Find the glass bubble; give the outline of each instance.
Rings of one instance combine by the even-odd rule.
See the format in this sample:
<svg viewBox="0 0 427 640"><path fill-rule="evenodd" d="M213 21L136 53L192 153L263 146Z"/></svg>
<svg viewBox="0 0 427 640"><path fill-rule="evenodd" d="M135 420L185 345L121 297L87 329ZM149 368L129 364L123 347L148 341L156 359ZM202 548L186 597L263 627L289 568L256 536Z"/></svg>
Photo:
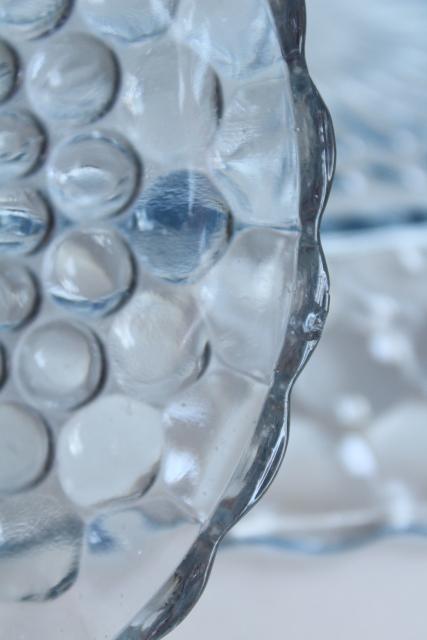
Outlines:
<svg viewBox="0 0 427 640"><path fill-rule="evenodd" d="M111 395L102 398L82 409L71 417L62 429L58 443L58 472L62 487L72 501L83 507L93 507L116 500L142 495L151 485L158 469L163 443L163 436L160 412L140 402L121 395Z"/></svg>
<svg viewBox="0 0 427 640"><path fill-rule="evenodd" d="M0 182L6 182L12 178L24 176L34 168L40 159L45 143L45 137L40 127L31 115L20 111L4 112L0 114Z"/></svg>
<svg viewBox="0 0 427 640"><path fill-rule="evenodd" d="M248 229L235 237L228 251L220 262L207 275L200 285L200 299L213 349L231 368L240 370L264 381L271 381L279 353L279 347L289 319L289 283L294 281L299 242L297 234L276 232L270 229Z"/></svg>
<svg viewBox="0 0 427 640"><path fill-rule="evenodd" d="M24 187L2 187L0 191L0 254L28 254L38 247L48 232L50 221L49 211L45 202L35 190Z"/></svg>
<svg viewBox="0 0 427 640"><path fill-rule="evenodd" d="M47 118L73 125L91 122L97 119L106 112L111 105L115 96L118 80L118 70L114 55L103 43L88 35L68 33L37 49L29 63L28 72L28 87L30 98L37 112Z"/></svg>
<svg viewBox="0 0 427 640"><path fill-rule="evenodd" d="M213 365L197 383L175 395L166 408L164 415L166 445L162 469L162 477L168 489L178 502L184 501L188 508L193 509L201 520L207 518L217 503L218 498L224 491L229 481L232 468L232 460L238 458L247 447L268 393L268 387L225 368Z"/></svg>
<svg viewBox="0 0 427 640"><path fill-rule="evenodd" d="M37 300L37 292L34 279L26 268L18 264L2 262L0 265L0 330L13 329L20 326L33 313Z"/></svg>
<svg viewBox="0 0 427 640"><path fill-rule="evenodd" d="M82 0L80 4L83 17L87 20L88 24L102 35L112 37L125 42L135 42L151 36L157 35L166 30L170 25L178 0L145 0L142 6L141 0L123 0L119 3L108 0Z"/></svg>
<svg viewBox="0 0 427 640"><path fill-rule="evenodd" d="M50 440L49 433L43 420L36 414L22 405L5 403L0 405L0 495L18 492L31 486L43 476L48 466L50 447Z"/></svg>
<svg viewBox="0 0 427 640"><path fill-rule="evenodd" d="M18 348L17 361L17 374L22 393L35 405L43 404L64 409L70 409L80 405L92 397L100 383L103 369L103 360L99 344L93 333L82 325L62 320L57 320L39 326L28 333L23 339Z"/></svg>
<svg viewBox="0 0 427 640"><path fill-rule="evenodd" d="M0 40L0 102L2 102L9 97L14 88L17 76L17 65L15 56L9 46L5 42Z"/></svg>
<svg viewBox="0 0 427 640"><path fill-rule="evenodd" d="M71 0L2 0L0 7L0 25L4 26L10 31L27 39L32 39L46 34L56 28L66 17L71 6Z"/></svg>
<svg viewBox="0 0 427 640"><path fill-rule="evenodd" d="M87 229L68 232L54 245L46 256L45 267L45 275L48 291L55 301L72 311L98 315L104 315L117 307L130 292L133 281L133 266L131 256L123 240L113 231L105 229Z"/></svg>
<svg viewBox="0 0 427 640"><path fill-rule="evenodd" d="M232 228L232 219L229 207L222 196L204 175L190 171L180 171L160 178L144 193L136 205L131 225L130 240L139 258L148 270L161 278L175 282L194 281L203 276L221 256L226 249Z"/></svg>
<svg viewBox="0 0 427 640"><path fill-rule="evenodd" d="M127 144L111 136L98 133L82 134L66 141L56 148L51 159L48 174L49 189L52 200L67 217L76 221L83 221L106 218L119 212L129 203L135 191L138 179L139 169L136 157Z"/></svg>
<svg viewBox="0 0 427 640"><path fill-rule="evenodd" d="M109 333L108 346L113 373L120 387L126 392L149 401L162 403L170 394L197 378L204 366L207 344L197 307L191 297L167 292L144 291L136 296L114 319Z"/></svg>
<svg viewBox="0 0 427 640"><path fill-rule="evenodd" d="M69 508L64 499L52 494L48 495L37 489L33 492L8 497L0 502L0 521L2 525L2 535L0 539L0 601L10 603L23 602L27 608L29 603L37 604L57 599L72 587L78 576L83 533L83 523ZM3 607L2 620L8 629L13 627L8 615L13 607ZM48 616L50 624L55 616ZM47 639L49 634L41 636Z"/></svg>
<svg viewBox="0 0 427 640"><path fill-rule="evenodd" d="M141 50L129 59L123 76L122 97L119 108L125 131L136 147L141 148L143 155L170 166L188 166L189 162L202 162L215 133L221 113L222 101L219 80L210 66L189 49L169 39L165 38L153 43L148 42L141 46Z"/></svg>

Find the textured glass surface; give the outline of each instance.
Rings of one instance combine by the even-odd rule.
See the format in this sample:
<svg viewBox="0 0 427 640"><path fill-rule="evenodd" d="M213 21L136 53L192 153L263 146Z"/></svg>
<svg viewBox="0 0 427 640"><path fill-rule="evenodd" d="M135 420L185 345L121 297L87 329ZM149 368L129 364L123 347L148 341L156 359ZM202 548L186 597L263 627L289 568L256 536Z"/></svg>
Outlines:
<svg viewBox="0 0 427 640"><path fill-rule="evenodd" d="M167 1L103 0L0 0L0 531L0 621L9 639L78 640L159 639L188 612L202 591L219 541L268 487L284 454L287 437L288 399L292 383L317 342L328 308L328 281L319 244L318 221L328 196L334 163L333 135L329 116L309 78L303 55L305 12L300 0Z"/></svg>

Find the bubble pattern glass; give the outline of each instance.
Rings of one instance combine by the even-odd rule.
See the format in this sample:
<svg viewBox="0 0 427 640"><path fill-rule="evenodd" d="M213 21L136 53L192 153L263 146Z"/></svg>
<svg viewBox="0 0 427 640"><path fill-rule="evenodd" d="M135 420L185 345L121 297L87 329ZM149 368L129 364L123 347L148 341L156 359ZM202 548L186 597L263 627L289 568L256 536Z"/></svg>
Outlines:
<svg viewBox="0 0 427 640"><path fill-rule="evenodd" d="M268 487L283 456L287 438L288 398L293 380L318 341L328 307L328 285L317 225L327 199L334 167L333 132L329 116L308 75L303 52L305 13L300 0L220 0L148 0L144 2L105 0L0 0L0 471L0 619L10 638L133 640L160 638L184 617L201 594L219 541Z"/></svg>

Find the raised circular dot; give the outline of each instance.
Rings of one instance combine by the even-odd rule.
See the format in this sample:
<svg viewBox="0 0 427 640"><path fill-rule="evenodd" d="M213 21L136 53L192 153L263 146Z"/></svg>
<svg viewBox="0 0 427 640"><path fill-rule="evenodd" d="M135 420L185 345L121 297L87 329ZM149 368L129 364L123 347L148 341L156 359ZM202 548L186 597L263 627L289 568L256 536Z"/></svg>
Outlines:
<svg viewBox="0 0 427 640"><path fill-rule="evenodd" d="M138 55L128 56L124 70L120 102L118 107L123 129L134 144L141 150L144 157L151 158L169 167L186 166L200 166L206 158L206 151L213 139L217 129L222 107L222 100L219 80L211 67L188 48L176 43L170 38L159 38L158 41L144 43L140 48Z"/></svg>
<svg viewBox="0 0 427 640"><path fill-rule="evenodd" d="M208 330L213 351L229 366L270 384L282 346L288 320L289 282L296 278L296 269L299 240L297 234L282 233L263 227L244 230L237 234L226 255L206 277L198 289L198 296ZM316 322L312 318L311 323L316 327Z"/></svg>
<svg viewBox="0 0 427 640"><path fill-rule="evenodd" d="M146 291L138 295L115 317L110 330L108 345L113 373L118 384L126 392L154 403L162 403L173 393L198 377L203 368L207 351L207 344L197 307L192 299L183 295Z"/></svg>
<svg viewBox="0 0 427 640"><path fill-rule="evenodd" d="M77 136L60 145L54 152L48 172L49 189L52 200L63 213L73 220L80 221L106 218L119 212L129 203L135 191L138 179L138 163L135 155L127 145L116 138L99 133Z"/></svg>
<svg viewBox="0 0 427 640"><path fill-rule="evenodd" d="M81 0L81 9L89 25L103 35L112 37L127 42L135 42L150 36L156 35L166 30L170 25L178 0L148 0L142 7L141 0L123 0L119 3L108 0Z"/></svg>
<svg viewBox="0 0 427 640"><path fill-rule="evenodd" d="M30 487L42 477L47 467L49 458L50 444L49 433L42 419L36 414L25 407L17 404L0 404L0 494L6 494L15 493Z"/></svg>
<svg viewBox="0 0 427 640"><path fill-rule="evenodd" d="M58 320L39 326L26 335L18 347L17 368L19 383L23 394L29 401L63 409L69 409L77 407L93 396L101 381L103 362L101 350L97 340L90 330L79 324Z"/></svg>
<svg viewBox="0 0 427 640"><path fill-rule="evenodd" d="M27 39L35 38L45 34L55 29L62 21L66 17L71 5L71 0L3 0L0 4L0 25L4 25L8 30Z"/></svg>
<svg viewBox="0 0 427 640"><path fill-rule="evenodd" d="M17 76L17 65L15 56L9 46L4 42L0 40L0 102L2 102L9 97L14 88Z"/></svg>
<svg viewBox="0 0 427 640"><path fill-rule="evenodd" d="M24 603L33 603L36 609L40 607L40 603L51 603L62 595L74 585L79 575L82 541L84 530L83 524L60 491L56 479L52 478L46 484L29 491L1 500L1 512L2 534L0 538L0 599L4 611L10 602L12 608L20 606ZM42 628L39 636L40 627L35 625L35 619L27 620L36 633L24 631L24 635L42 638L48 637ZM2 615L2 622L8 624ZM50 604L54 609L58 604ZM18 637L23 635L17 630ZM53 619L49 617L49 624Z"/></svg>
<svg viewBox="0 0 427 640"><path fill-rule="evenodd" d="M38 49L30 61L28 71L28 84L30 97L36 109L45 117L75 125L94 121L106 112L111 105L116 93L118 77L116 61L111 51L101 42L90 36L80 34L68 33L60 38L47 43L45 47Z"/></svg>
<svg viewBox="0 0 427 640"><path fill-rule="evenodd" d="M158 469L163 445L162 421L160 412L140 402L121 395L114 395L102 398L77 412L64 426L59 436L57 452L58 472L63 489L72 501L83 507L92 507L116 500L140 496L150 488Z"/></svg>
<svg viewBox="0 0 427 640"><path fill-rule="evenodd" d="M16 264L4 263L0 263L0 330L13 329L20 326L31 314L35 307L37 299L37 293L34 280L26 268Z"/></svg>
<svg viewBox="0 0 427 640"><path fill-rule="evenodd" d="M209 270L225 250L230 236L232 220L229 208L222 196L204 175L187 171L180 171L161 178L146 191L136 205L131 223L130 239L140 261L154 274L164 279L176 282L197 280Z"/></svg>
<svg viewBox="0 0 427 640"><path fill-rule="evenodd" d="M62 237L51 249L46 256L45 269L45 278L48 290L56 302L66 306L72 311L103 315L115 309L129 293L133 282L133 263L129 252L125 244L117 234L105 229L93 229L89 230L74 230Z"/></svg>
<svg viewBox="0 0 427 640"><path fill-rule="evenodd" d="M0 191L0 254L27 254L33 251L42 241L47 233L49 226L49 213L46 203L37 192L31 189L2 187Z"/></svg>
<svg viewBox="0 0 427 640"><path fill-rule="evenodd" d="M33 169L39 160L44 146L45 140L44 136L40 128L32 116L23 112L4 112L0 114L0 181L5 182L11 179L25 175Z"/></svg>

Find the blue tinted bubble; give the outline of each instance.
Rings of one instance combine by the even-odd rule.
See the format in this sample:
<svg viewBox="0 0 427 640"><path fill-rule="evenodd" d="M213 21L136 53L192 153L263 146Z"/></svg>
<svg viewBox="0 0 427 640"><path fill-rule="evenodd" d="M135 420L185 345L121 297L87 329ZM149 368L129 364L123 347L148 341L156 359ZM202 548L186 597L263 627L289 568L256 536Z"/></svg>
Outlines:
<svg viewBox="0 0 427 640"><path fill-rule="evenodd" d="M37 192L30 189L6 188L0 191L0 255L5 253L26 254L34 250L44 238L49 228L49 214L46 204Z"/></svg>
<svg viewBox="0 0 427 640"><path fill-rule="evenodd" d="M174 282L193 281L201 277L215 263L225 250L230 236L232 221L230 210L223 197L203 174L189 171L180 171L168 175L157 180L142 196L136 206L130 225L130 240L140 260L148 270L161 278Z"/></svg>

